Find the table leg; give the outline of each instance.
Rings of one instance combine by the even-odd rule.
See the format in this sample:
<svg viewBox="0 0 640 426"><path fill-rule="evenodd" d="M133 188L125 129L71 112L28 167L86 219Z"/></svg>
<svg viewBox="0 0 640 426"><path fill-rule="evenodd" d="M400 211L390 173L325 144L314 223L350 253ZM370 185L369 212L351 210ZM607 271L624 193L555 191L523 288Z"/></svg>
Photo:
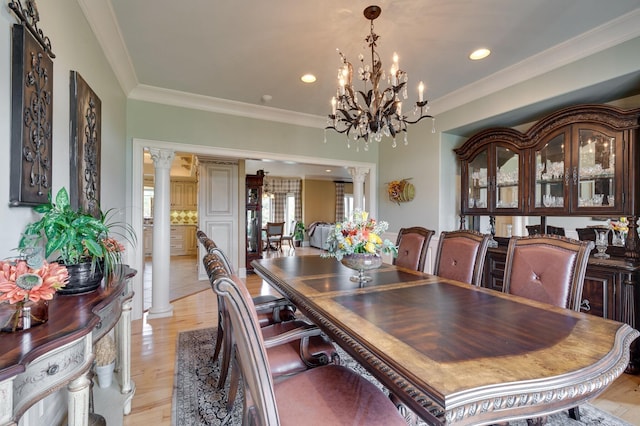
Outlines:
<svg viewBox="0 0 640 426"><path fill-rule="evenodd" d="M86 372L69 383L67 387L68 395L68 426L88 426L89 412L90 381L88 377L89 372Z"/></svg>

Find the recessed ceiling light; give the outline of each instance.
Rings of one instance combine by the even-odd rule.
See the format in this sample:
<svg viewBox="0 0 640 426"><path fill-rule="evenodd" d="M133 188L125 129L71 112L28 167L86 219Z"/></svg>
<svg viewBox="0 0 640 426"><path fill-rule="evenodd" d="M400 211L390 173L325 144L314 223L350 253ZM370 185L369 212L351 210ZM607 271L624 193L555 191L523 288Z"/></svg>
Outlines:
<svg viewBox="0 0 640 426"><path fill-rule="evenodd" d="M306 83L312 83L316 81L316 77L312 74L306 74L301 77L301 80Z"/></svg>
<svg viewBox="0 0 640 426"><path fill-rule="evenodd" d="M327 169L326 168L325 172L329 173L333 171L331 169Z"/></svg>
<svg viewBox="0 0 640 426"><path fill-rule="evenodd" d="M483 48L481 48L476 50L469 55L470 60L478 60L483 59L489 56L491 52L489 49Z"/></svg>

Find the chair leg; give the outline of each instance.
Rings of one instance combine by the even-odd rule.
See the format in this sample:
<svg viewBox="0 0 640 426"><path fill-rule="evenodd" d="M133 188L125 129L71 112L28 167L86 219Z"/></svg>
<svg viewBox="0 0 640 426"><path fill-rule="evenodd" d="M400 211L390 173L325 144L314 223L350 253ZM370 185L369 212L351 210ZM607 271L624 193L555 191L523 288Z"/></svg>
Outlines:
<svg viewBox="0 0 640 426"><path fill-rule="evenodd" d="M237 395L238 386L239 384L240 370L234 350L232 365L229 390L227 396L227 401L226 408L227 412L231 412L234 403Z"/></svg>
<svg viewBox="0 0 640 426"><path fill-rule="evenodd" d="M223 389L225 385L231 358L233 354L233 346L234 346L231 334L228 329L224 334L224 342L222 350L222 358L220 370L220 376L217 385L217 389L219 390ZM225 319L225 324L229 324L228 318Z"/></svg>
<svg viewBox="0 0 640 426"><path fill-rule="evenodd" d="M577 421L581 421L580 415L579 406L577 406L570 409L569 410L569 417Z"/></svg>
<svg viewBox="0 0 640 426"><path fill-rule="evenodd" d="M218 359L222 345L222 343L224 336L223 326L222 321L223 320L221 311L220 313L219 311L218 320L218 325L217 330L216 341L213 358L214 362Z"/></svg>

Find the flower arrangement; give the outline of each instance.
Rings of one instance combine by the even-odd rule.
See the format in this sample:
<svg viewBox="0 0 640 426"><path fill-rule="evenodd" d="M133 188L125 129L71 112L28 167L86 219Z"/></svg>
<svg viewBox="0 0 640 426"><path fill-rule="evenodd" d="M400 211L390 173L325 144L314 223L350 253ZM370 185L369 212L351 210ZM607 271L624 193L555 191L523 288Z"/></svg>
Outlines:
<svg viewBox="0 0 640 426"><path fill-rule="evenodd" d="M0 302L8 302L10 314L2 326L1 331L6 332L13 332L29 328L33 325L42 324L48 320L48 302L58 290L65 286L68 280L68 272L66 267L57 263L48 264L45 260L37 267L28 266L27 260L21 259L17 260L6 260L0 261Z"/></svg>
<svg viewBox="0 0 640 426"><path fill-rule="evenodd" d="M21 303L23 304L28 301L37 302L41 300L51 300L56 291L65 286L68 279L68 274L66 266L55 263L47 263L45 260L38 269L34 269L28 266L26 260L19 260L15 262L11 261L0 261L0 301L7 301L11 304Z"/></svg>
<svg viewBox="0 0 640 426"><path fill-rule="evenodd" d="M342 260L344 256L357 253L379 254L382 252L390 254L397 255L397 248L393 243L388 240L382 240L380 235L388 229L388 223L384 221L377 221L369 216L367 212L356 209L353 214L351 219L340 223L336 224L329 234L327 241L329 245L328 251L322 254L323 257L334 257L338 260Z"/></svg>
<svg viewBox="0 0 640 426"><path fill-rule="evenodd" d="M609 228L613 231L614 237L613 241L613 245L624 246L627 233L628 233L628 223L626 217L621 217L619 221L609 221Z"/></svg>
<svg viewBox="0 0 640 426"><path fill-rule="evenodd" d="M414 197L415 193L415 187L408 181L412 178L406 178L399 180L394 180L388 183L387 184L387 190L390 201L400 204L400 202L405 202L412 201Z"/></svg>

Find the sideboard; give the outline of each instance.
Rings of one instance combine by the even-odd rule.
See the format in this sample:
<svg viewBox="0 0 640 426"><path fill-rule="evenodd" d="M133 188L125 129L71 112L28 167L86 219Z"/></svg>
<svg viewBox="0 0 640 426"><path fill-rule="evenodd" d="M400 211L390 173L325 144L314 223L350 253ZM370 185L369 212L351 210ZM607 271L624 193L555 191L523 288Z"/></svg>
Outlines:
<svg viewBox="0 0 640 426"><path fill-rule="evenodd" d="M88 424L90 392L90 372L94 358L93 343L113 329L118 347L117 370L120 393L119 403L122 407L122 414L129 414L135 389L130 370L131 302L133 295L130 280L136 274L135 270L123 265L108 282L104 281L99 289L82 295L56 295L49 305L49 320L44 324L19 332L0 334L0 426L17 424L26 411L41 399L65 387L68 396L67 415L67 425L72 426Z"/></svg>

